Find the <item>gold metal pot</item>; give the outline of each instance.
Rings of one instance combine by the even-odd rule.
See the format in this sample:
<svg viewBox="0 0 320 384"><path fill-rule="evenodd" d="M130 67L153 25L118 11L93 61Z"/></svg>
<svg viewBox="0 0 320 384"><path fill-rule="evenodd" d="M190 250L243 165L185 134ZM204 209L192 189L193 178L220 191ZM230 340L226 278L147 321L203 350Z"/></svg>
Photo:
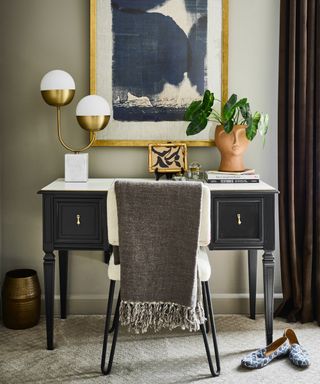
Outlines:
<svg viewBox="0 0 320 384"><path fill-rule="evenodd" d="M2 289L2 305L3 323L7 328L16 329L23 329L32 327L38 323L40 318L40 301L41 295L40 286L36 271L29 269L18 269L7 272Z"/></svg>

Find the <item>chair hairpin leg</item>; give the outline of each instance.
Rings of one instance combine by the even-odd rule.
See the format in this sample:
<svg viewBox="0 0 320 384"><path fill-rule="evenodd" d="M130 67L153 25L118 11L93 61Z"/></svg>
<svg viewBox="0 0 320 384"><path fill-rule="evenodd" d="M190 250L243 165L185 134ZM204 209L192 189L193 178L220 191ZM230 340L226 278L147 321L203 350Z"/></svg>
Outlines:
<svg viewBox="0 0 320 384"><path fill-rule="evenodd" d="M216 365L216 371L213 365L212 359L209 346L206 332L205 328L203 324L199 325L202 333L206 351L210 371L213 377L216 377L220 375L220 360L217 341L216 336L215 322L214 321L213 312L211 302L211 298L209 286L208 282L204 282L205 290L205 294L208 306L209 317L210 321L210 327L212 332L212 336Z"/></svg>
<svg viewBox="0 0 320 384"><path fill-rule="evenodd" d="M116 320L116 316L114 316L112 325L110 329L109 328L109 333L112 333L114 331L115 327ZM120 303L121 299L120 300L120 295L118 295L117 303L116 305L115 314L119 312Z"/></svg>
<svg viewBox="0 0 320 384"><path fill-rule="evenodd" d="M117 339L119 327L119 307L117 306L116 312L114 316L114 331L112 343L109 358L107 369L105 366L107 348L109 332L112 311L112 307L115 285L115 281L111 280L110 282L109 295L106 316L106 320L104 333L104 337L102 353L101 360L101 371L104 375L108 375L111 371L115 350ZM119 292L119 299L120 297L120 290Z"/></svg>
<svg viewBox="0 0 320 384"><path fill-rule="evenodd" d="M105 328L104 333L104 337L101 361L101 372L105 375L107 375L111 372L119 328L119 316L120 294L120 290L112 327L114 331L113 337L107 369L105 366L106 354L107 349L109 332L112 310L112 306L115 287L115 281L111 279L110 283L108 303L107 308ZM208 281L202 284L203 292L203 296L205 305L209 314L210 326L212 333L216 364L216 371L214 368L212 360L206 332L207 332L205 327L202 323L200 327L203 337L210 371L213 377L219 376L220 372L220 361L218 347L217 343L215 326L210 296L210 291Z"/></svg>
<svg viewBox="0 0 320 384"><path fill-rule="evenodd" d="M204 282L201 282L202 290L203 303L204 311L206 319L205 323L206 333L209 333L209 326L208 309L207 299L206 297L205 286Z"/></svg>

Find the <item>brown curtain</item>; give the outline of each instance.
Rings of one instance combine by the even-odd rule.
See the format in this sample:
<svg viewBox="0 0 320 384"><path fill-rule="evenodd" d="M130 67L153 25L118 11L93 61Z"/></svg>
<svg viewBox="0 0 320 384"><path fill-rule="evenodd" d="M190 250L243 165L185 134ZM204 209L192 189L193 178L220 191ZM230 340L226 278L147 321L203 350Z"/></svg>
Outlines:
<svg viewBox="0 0 320 384"><path fill-rule="evenodd" d="M290 321L297 321L306 322L316 320L320 325L320 0L281 0L280 27L280 41L278 127L279 196L280 234L280 249L282 282L284 299L276 314L285 317Z"/></svg>

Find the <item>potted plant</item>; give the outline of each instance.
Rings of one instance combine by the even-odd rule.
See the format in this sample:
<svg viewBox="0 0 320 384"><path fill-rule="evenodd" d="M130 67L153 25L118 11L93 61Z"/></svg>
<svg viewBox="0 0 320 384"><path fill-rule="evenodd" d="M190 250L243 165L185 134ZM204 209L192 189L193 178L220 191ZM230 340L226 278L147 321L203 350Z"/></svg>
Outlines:
<svg viewBox="0 0 320 384"><path fill-rule="evenodd" d="M225 104L222 104L220 112L213 108L215 100L214 93L206 90L201 100L193 101L186 110L184 117L185 121L190 121L186 131L187 135L193 135L202 131L207 125L208 121L213 121L218 123L215 133L215 143L221 154L221 160L219 168L220 171L235 172L240 172L244 170L243 159L243 154L247 147L250 141L252 141L258 132L263 136L263 140L265 143L265 138L268 128L269 115L258 112L252 113L247 98L238 99L237 95L232 94Z"/></svg>

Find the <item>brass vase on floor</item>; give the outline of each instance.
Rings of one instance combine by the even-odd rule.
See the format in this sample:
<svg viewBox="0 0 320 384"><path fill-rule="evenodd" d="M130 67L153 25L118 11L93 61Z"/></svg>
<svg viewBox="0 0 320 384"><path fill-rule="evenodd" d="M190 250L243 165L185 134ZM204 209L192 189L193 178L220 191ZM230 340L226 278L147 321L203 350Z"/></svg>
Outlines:
<svg viewBox="0 0 320 384"><path fill-rule="evenodd" d="M7 328L16 329L23 329L32 327L38 323L40 318L40 297L41 295L40 286L36 271L29 269L18 269L7 272L2 289L2 307L3 323Z"/></svg>

